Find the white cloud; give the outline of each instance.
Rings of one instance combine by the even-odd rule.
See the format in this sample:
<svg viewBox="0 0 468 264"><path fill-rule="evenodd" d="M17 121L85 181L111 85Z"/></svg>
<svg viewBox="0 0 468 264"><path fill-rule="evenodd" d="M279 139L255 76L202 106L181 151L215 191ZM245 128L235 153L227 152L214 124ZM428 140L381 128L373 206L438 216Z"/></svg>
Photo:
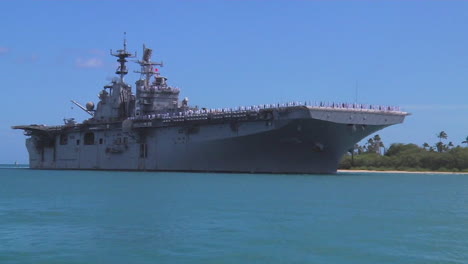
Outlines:
<svg viewBox="0 0 468 264"><path fill-rule="evenodd" d="M80 68L98 68L103 66L104 64L103 60L99 58L95 58L95 57L93 58L77 58L76 61L75 65Z"/></svg>
<svg viewBox="0 0 468 264"><path fill-rule="evenodd" d="M9 53L9 49L5 47L1 47L0 45L0 55L3 54L7 53L8 51Z"/></svg>

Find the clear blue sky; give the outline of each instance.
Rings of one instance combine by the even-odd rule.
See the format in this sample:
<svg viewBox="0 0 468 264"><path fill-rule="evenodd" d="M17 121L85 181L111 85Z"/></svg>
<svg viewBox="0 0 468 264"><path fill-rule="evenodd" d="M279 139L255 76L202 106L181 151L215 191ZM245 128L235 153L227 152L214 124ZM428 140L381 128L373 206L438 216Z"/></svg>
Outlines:
<svg viewBox="0 0 468 264"><path fill-rule="evenodd" d="M78 108L71 109L70 98L83 103L97 100L97 94L113 75L115 68L115 58L108 56L109 49L121 49L123 32L127 32L128 48L141 54L142 43L154 49L154 58L165 62L162 73L169 78L170 83L182 89L181 96L190 98L190 104L211 107L226 107L291 101L326 101L353 102L355 98L355 87L358 82L358 103L396 105L412 113L403 125L397 125L378 132L387 145L394 142L410 143L437 142L436 133L444 129L455 144L460 144L468 134L468 1L288 1L201 1L1 1L2 15L0 19L0 63L3 111L0 117L0 163L27 162L27 155L22 132L9 129L11 125L26 124L62 124L63 117L75 117L82 121L86 116ZM136 73L126 78L132 85L138 77ZM136 64L129 64L131 70L137 70Z"/></svg>

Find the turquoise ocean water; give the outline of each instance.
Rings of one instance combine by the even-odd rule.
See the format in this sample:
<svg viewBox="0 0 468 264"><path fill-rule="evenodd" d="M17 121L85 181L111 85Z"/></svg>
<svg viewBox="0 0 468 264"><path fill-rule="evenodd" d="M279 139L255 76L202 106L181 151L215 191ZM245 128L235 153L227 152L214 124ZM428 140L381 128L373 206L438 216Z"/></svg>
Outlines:
<svg viewBox="0 0 468 264"><path fill-rule="evenodd" d="M332 176L177 173L69 171L39 171L4 167L0 171L0 263L223 263L468 263L468 175L344 173Z"/></svg>

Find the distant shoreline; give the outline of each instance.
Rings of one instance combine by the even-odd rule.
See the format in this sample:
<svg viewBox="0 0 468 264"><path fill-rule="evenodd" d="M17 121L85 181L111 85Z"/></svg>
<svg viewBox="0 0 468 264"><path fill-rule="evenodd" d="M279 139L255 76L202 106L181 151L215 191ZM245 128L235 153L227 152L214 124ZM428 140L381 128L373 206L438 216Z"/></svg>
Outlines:
<svg viewBox="0 0 468 264"><path fill-rule="evenodd" d="M337 172L342 173L396 173L415 174L468 174L468 172L449 172L429 171L407 171L387 170L383 171L379 170L349 170L339 169L341 170L337 170Z"/></svg>

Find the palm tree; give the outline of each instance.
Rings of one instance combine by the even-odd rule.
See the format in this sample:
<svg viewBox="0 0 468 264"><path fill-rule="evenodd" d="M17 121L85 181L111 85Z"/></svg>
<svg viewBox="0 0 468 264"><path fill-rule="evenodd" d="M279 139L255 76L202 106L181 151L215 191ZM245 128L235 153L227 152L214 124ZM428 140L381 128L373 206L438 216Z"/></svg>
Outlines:
<svg viewBox="0 0 468 264"><path fill-rule="evenodd" d="M450 141L448 144L448 146L449 148L454 147L454 144Z"/></svg>
<svg viewBox="0 0 468 264"><path fill-rule="evenodd" d="M436 135L439 139L439 142L442 142L442 139L447 139L448 136L446 132L445 131L441 131L440 133Z"/></svg>
<svg viewBox="0 0 468 264"><path fill-rule="evenodd" d="M355 144L355 149L357 150L357 154L361 154L365 151L364 150L363 146L359 145L360 144Z"/></svg>
<svg viewBox="0 0 468 264"><path fill-rule="evenodd" d="M383 148L383 154L384 156L386 152L386 150L384 144L382 141L380 141L378 147L379 145L379 154L383 155L381 153L380 154L380 149Z"/></svg>
<svg viewBox="0 0 468 264"><path fill-rule="evenodd" d="M443 152L445 148L445 144L444 144L441 142L437 142L436 144L436 148L439 153Z"/></svg>
<svg viewBox="0 0 468 264"><path fill-rule="evenodd" d="M423 148L429 150L430 149L430 145L426 142L424 143L423 144Z"/></svg>
<svg viewBox="0 0 468 264"><path fill-rule="evenodd" d="M381 137L377 134L376 134L373 139L375 141L381 141Z"/></svg>
<svg viewBox="0 0 468 264"><path fill-rule="evenodd" d="M468 136L467 136L465 141L462 142L462 144L467 144L468 147Z"/></svg>
<svg viewBox="0 0 468 264"><path fill-rule="evenodd" d="M373 147L373 151L374 151L379 154L381 154L381 148L385 148L384 147L381 137L377 134L373 137L374 144Z"/></svg>
<svg viewBox="0 0 468 264"><path fill-rule="evenodd" d="M373 138L369 138L366 144L366 149L368 153L375 151L373 150L374 142Z"/></svg>

